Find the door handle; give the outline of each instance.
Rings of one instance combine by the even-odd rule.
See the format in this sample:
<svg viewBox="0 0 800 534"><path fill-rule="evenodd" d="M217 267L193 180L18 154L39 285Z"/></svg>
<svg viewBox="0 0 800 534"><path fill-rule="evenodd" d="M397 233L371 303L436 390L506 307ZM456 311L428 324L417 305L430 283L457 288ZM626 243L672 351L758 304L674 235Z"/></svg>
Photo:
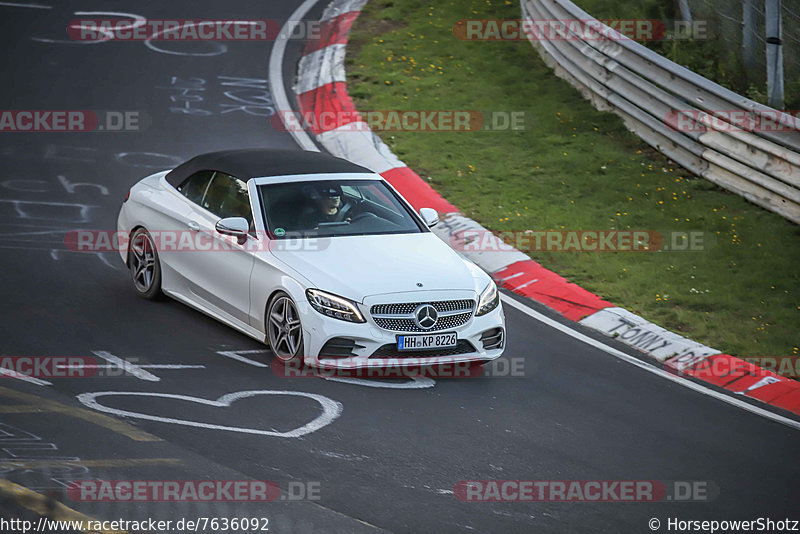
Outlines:
<svg viewBox="0 0 800 534"><path fill-rule="evenodd" d="M199 231L200 229L200 224L194 221L191 221L187 223L188 228L193 231Z"/></svg>

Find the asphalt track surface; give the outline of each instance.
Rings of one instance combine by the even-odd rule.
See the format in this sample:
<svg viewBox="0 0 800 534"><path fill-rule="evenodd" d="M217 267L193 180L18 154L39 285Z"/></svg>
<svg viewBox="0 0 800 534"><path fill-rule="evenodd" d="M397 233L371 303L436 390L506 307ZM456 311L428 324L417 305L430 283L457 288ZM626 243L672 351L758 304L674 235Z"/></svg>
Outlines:
<svg viewBox="0 0 800 534"><path fill-rule="evenodd" d="M647 532L650 518L690 520L798 517L800 495L797 430L746 412L632 366L506 306L509 344L503 360L523 366L522 376L437 380L432 387L409 389L374 387L313 378L285 378L270 372L270 353L244 353L251 363L224 356L220 351L262 351L264 346L173 300L151 303L136 297L118 256L70 252L64 248L63 232L80 228L114 230L119 205L129 186L144 176L204 151L245 147L296 147L290 136L269 126L269 98L259 88L224 85L232 77L256 79L252 84L265 88L270 42L226 43L224 54L198 56L185 54L221 51L213 44L170 43L163 47L181 54L157 52L139 42L82 44L34 41L64 39L64 29L76 10L134 13L149 18L287 18L296 6L288 2L74 2L39 1L34 9L0 5L1 41L5 56L0 92L4 109L137 110L151 122L144 132L42 133L2 133L0 139L0 265L3 309L0 330L0 354L18 356L94 356L100 350L144 367L146 373L51 380L49 387L8 378L0 381L0 467L4 478L38 490L62 493L65 482L84 478L152 480L274 480L284 491L314 488L318 498L266 503L103 503L63 501L75 509L103 519L175 519L194 516L268 517L271 532ZM617 480L704 481L719 492L712 501L643 503L461 502L452 493L458 480ZM317 400L299 395L257 395L218 408L185 399L118 395L122 392L157 393L213 400L230 393L261 390L318 394L341 404L339 417L300 439L251 432L286 432L312 421L321 411ZM103 414L78 401L79 394L117 392L96 400L109 408L215 425L251 429L249 433ZM186 103L170 97L188 94L202 96L190 104L209 113L193 114L171 110ZM300 45L292 42L287 51L285 72L290 76ZM244 99L251 103L247 110L235 109Z"/></svg>

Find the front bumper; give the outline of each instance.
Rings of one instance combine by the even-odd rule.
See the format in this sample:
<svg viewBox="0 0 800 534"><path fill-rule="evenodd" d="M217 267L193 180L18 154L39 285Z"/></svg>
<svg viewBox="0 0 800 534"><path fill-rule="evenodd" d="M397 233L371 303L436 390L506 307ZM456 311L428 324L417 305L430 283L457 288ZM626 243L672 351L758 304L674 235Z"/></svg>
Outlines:
<svg viewBox="0 0 800 534"><path fill-rule="evenodd" d="M307 305L300 306L304 331L305 347L304 363L309 366L336 369L354 369L380 367L405 367L426 366L473 362L484 363L497 359L503 354L506 343L505 319L501 303L492 312L480 317L472 316L463 326L429 332L400 332L379 327L368 312L373 304L391 302L411 302L468 299L476 299L475 292L425 292L393 296L383 296L381 300L369 299L359 306L367 323L352 323L327 317L317 312ZM406 352L396 351L397 335L434 333L455 332L459 342L458 350L439 350ZM502 340L498 348L485 348L484 342L488 336L493 336L491 347L497 346L497 336Z"/></svg>

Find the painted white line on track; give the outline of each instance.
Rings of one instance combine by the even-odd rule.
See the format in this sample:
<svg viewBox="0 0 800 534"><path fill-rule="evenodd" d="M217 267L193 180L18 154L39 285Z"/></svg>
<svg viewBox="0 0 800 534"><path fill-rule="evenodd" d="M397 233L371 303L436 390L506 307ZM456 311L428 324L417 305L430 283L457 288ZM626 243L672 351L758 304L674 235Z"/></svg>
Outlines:
<svg viewBox="0 0 800 534"><path fill-rule="evenodd" d="M12 378L18 379L26 382L41 386L48 386L52 385L52 383L38 378L25 375L16 372L5 368L0 367L0 375L6 376Z"/></svg>
<svg viewBox="0 0 800 534"><path fill-rule="evenodd" d="M33 4L10 2L0 2L0 6L5 7L19 7L23 8L44 9L53 9L52 6L37 4Z"/></svg>
<svg viewBox="0 0 800 534"><path fill-rule="evenodd" d="M436 381L427 377L409 377L410 381L397 383L347 377L330 377L322 376L323 379L342 383L378 388L397 389L417 389L433 387ZM252 360L241 355L244 354L259 354L271 352L269 350L258 349L254 350L224 351L215 351L219 354L255 367L266 368L271 367L267 364Z"/></svg>
<svg viewBox="0 0 800 534"><path fill-rule="evenodd" d="M120 416L214 430L220 430L259 435L288 438L300 437L320 429L334 421L342 413L342 404L324 396L310 393L293 391L256 390L230 393L213 400L175 394L140 392L118 392L110 391L78 394L77 398L83 405L98 411ZM295 396L309 398L319 403L322 408L322 414L303 426L284 432L272 430L265 430L242 427L236 427L151 415L108 407L99 403L96 399L100 397L123 397L127 396L161 398L180 400L215 407L229 407L236 401L247 397L275 395Z"/></svg>
<svg viewBox="0 0 800 534"><path fill-rule="evenodd" d="M532 284L538 282L538 279L534 279L516 287L515 289L518 290L522 289L527 286Z"/></svg>
<svg viewBox="0 0 800 534"><path fill-rule="evenodd" d="M532 318L587 344L599 349L619 359L680 385L757 415L785 425L796 430L800 430L800 422L784 417L722 393L713 390L687 379L679 377L636 358L577 331L534 310L505 295L501 294L502 301Z"/></svg>
<svg viewBox="0 0 800 534"><path fill-rule="evenodd" d="M205 369L205 365L195 365L173 364L147 364L138 366L143 369L162 369L169 370L192 369Z"/></svg>
<svg viewBox="0 0 800 534"><path fill-rule="evenodd" d="M285 123L282 113L291 113L295 115L296 124L302 124L302 122L291 106L285 91L283 71L284 56L288 40L302 19L313 6L317 4L318 0L305 0L289 17L287 22L282 28L272 47L269 61L268 74L270 89L279 117ZM300 130L289 124L287 129L298 144L305 150L319 152L319 150L308 134L304 130Z"/></svg>
<svg viewBox="0 0 800 534"><path fill-rule="evenodd" d="M264 363L252 360L241 355L244 354L258 354L271 352L268 350L258 349L256 350L232 351L217 351L217 354L257 367L266 368L270 366Z"/></svg>
<svg viewBox="0 0 800 534"><path fill-rule="evenodd" d="M106 351L92 351L93 354L109 362L110 364L115 365L125 372L145 381L160 381L160 378L152 374L141 367L127 361Z"/></svg>
<svg viewBox="0 0 800 534"><path fill-rule="evenodd" d="M410 377L410 381L404 382L384 382L379 380L375 381L366 379L345 377L322 377L326 380L369 387L395 389L418 389L429 388L435 386L435 380L428 377Z"/></svg>
<svg viewBox="0 0 800 534"><path fill-rule="evenodd" d="M164 364L147 364L137 366L141 369L163 369L170 370L193 369L205 369L205 365ZM70 369L102 369L117 368L118 366L114 364L71 364L67 365L57 365L57 368Z"/></svg>

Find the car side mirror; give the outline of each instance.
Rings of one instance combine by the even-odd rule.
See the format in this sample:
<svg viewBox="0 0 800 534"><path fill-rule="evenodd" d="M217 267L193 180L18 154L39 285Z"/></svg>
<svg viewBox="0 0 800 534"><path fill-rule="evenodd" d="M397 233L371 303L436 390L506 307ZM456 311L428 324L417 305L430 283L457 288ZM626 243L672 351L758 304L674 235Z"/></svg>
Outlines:
<svg viewBox="0 0 800 534"><path fill-rule="evenodd" d="M423 220L427 225L428 227L432 227L439 223L439 218L438 213L435 209L429 208L422 208L418 211Z"/></svg>
<svg viewBox="0 0 800 534"><path fill-rule="evenodd" d="M243 244L247 240L247 236L249 232L249 223L244 217L228 217L220 220L216 223L215 228L218 233L236 237L239 244Z"/></svg>

